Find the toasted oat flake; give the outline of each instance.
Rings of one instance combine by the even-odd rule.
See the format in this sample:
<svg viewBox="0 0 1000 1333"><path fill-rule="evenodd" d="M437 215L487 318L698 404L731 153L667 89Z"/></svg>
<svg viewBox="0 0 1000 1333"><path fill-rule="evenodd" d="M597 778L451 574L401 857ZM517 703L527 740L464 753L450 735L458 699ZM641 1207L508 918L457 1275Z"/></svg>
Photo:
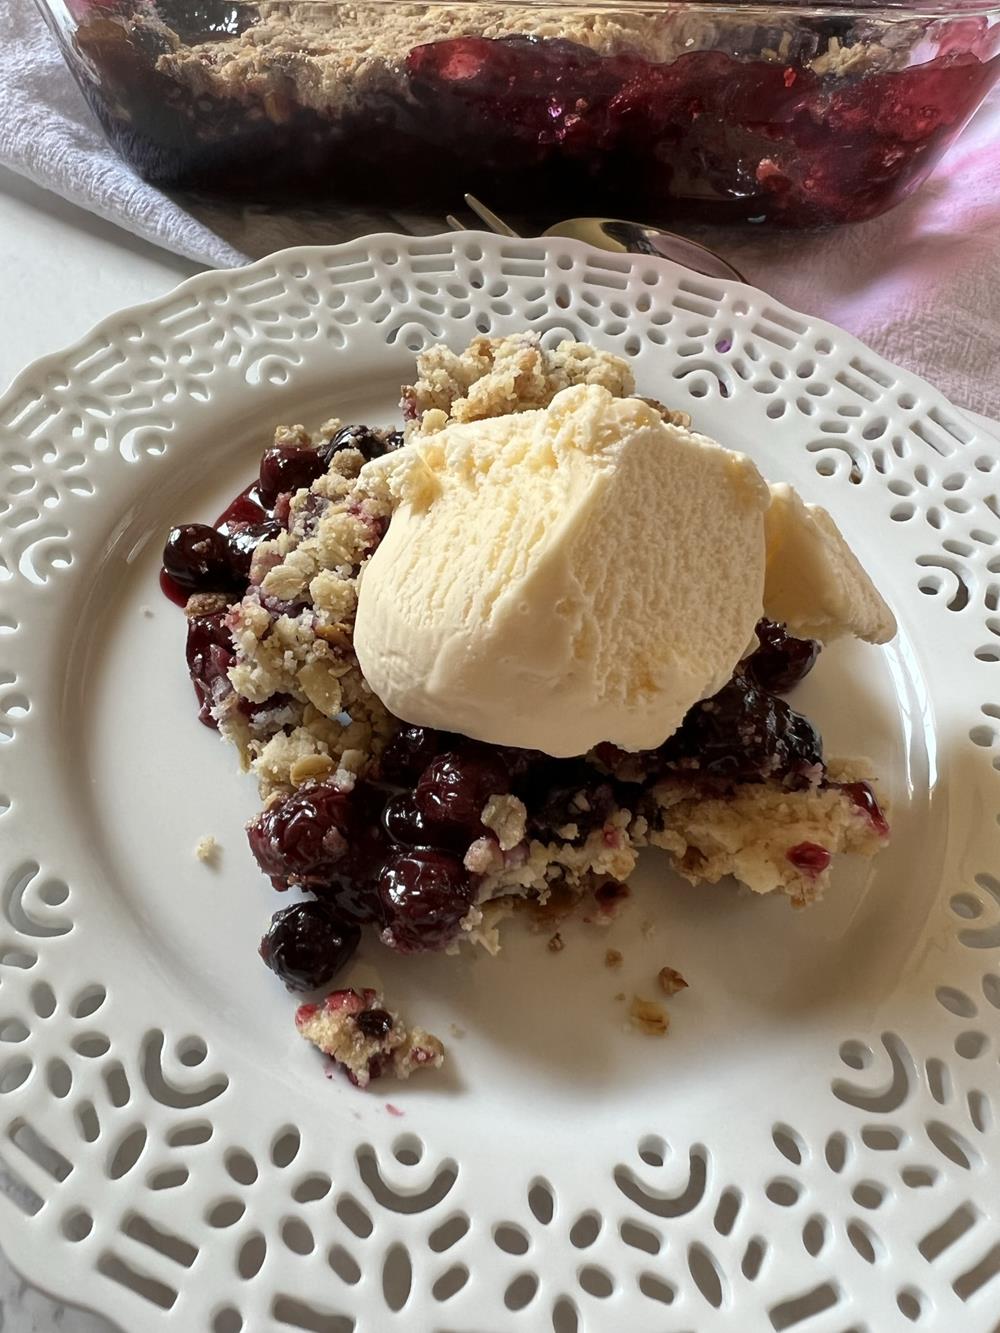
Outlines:
<svg viewBox="0 0 1000 1333"><path fill-rule="evenodd" d="M634 995L629 1008L629 1017L633 1026L650 1035L666 1035L669 1029L669 1016L661 1004Z"/></svg>
<svg viewBox="0 0 1000 1333"><path fill-rule="evenodd" d="M548 940L547 947L549 951L554 953L561 952L566 946L560 933L557 932Z"/></svg>
<svg viewBox="0 0 1000 1333"><path fill-rule="evenodd" d="M308 781L322 778L328 776L335 768L334 762L329 756L321 754L314 754L302 757L291 764L289 771L289 779L292 785L297 787Z"/></svg>
<svg viewBox="0 0 1000 1333"><path fill-rule="evenodd" d="M608 948L605 954L605 966L612 968L616 968L620 966L623 960L623 955L618 949Z"/></svg>
<svg viewBox="0 0 1000 1333"><path fill-rule="evenodd" d="M669 997L688 987L688 983L681 973L671 967L665 966L658 972L658 981L660 987Z"/></svg>

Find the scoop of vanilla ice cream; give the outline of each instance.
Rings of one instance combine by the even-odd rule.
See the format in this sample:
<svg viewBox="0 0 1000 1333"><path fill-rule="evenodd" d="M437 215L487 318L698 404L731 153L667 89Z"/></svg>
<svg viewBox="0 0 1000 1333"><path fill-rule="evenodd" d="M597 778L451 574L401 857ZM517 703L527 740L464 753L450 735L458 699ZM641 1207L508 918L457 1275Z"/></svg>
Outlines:
<svg viewBox="0 0 1000 1333"><path fill-rule="evenodd" d="M804 502L789 485L779 484L770 486L771 498L765 521L767 556L763 611L768 618L785 623L793 634L826 642L850 634L872 643L886 643L897 632L894 616L825 509Z"/></svg>
<svg viewBox="0 0 1000 1333"><path fill-rule="evenodd" d="M361 577L354 643L363 675L386 707L408 722L456 731L487 742L537 748L558 757L581 754L603 740L631 749L656 747L672 734L690 707L722 687L745 650L761 612L765 560L764 519L770 493L750 460L664 419L638 398L615 398L603 387L581 384L558 393L548 408L477 422L452 424L366 466L363 484L391 492L397 504L388 531Z"/></svg>

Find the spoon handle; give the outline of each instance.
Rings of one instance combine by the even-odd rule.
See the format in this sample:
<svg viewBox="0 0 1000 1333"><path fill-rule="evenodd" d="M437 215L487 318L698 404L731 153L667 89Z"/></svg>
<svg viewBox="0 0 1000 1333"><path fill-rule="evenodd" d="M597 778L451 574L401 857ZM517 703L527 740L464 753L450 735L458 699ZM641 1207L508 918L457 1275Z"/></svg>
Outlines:
<svg viewBox="0 0 1000 1333"><path fill-rule="evenodd" d="M464 198L467 205L487 226L497 234L515 238L520 235L508 224L472 194L466 193Z"/></svg>

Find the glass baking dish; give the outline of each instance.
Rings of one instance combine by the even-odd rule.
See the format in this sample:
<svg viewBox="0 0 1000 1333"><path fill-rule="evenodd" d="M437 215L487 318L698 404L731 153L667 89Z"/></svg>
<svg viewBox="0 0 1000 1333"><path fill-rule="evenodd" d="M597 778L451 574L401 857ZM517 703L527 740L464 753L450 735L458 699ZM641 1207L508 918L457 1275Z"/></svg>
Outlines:
<svg viewBox="0 0 1000 1333"><path fill-rule="evenodd" d="M1000 6L954 2L936 5L636 3L590 4L332 2L283 0L39 0L75 75L113 143L149 182L238 197L306 202L319 199L426 210L453 207L471 190L502 211L625 215L661 222L680 217L801 227L829 225L875 217L918 188L1000 75Z"/></svg>

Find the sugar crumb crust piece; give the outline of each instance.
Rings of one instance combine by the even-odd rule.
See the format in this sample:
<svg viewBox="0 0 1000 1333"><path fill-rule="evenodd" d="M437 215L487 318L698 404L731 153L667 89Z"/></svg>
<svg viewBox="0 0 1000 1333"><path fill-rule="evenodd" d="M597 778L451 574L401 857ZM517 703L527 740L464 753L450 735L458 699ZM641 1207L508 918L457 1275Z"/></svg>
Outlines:
<svg viewBox="0 0 1000 1333"><path fill-rule="evenodd" d="M199 862L211 866L217 863L221 849L213 835L204 835L199 839L194 848L194 855Z"/></svg>
<svg viewBox="0 0 1000 1333"><path fill-rule="evenodd" d="M366 1088L373 1079L387 1075L405 1079L419 1069L440 1067L444 1059L444 1046L438 1038L419 1027L408 1028L396 1013L385 1008L382 998L374 989L359 990L348 988L331 992L319 1003L301 1005L295 1015L296 1027L301 1035L334 1061L359 1088Z"/></svg>

